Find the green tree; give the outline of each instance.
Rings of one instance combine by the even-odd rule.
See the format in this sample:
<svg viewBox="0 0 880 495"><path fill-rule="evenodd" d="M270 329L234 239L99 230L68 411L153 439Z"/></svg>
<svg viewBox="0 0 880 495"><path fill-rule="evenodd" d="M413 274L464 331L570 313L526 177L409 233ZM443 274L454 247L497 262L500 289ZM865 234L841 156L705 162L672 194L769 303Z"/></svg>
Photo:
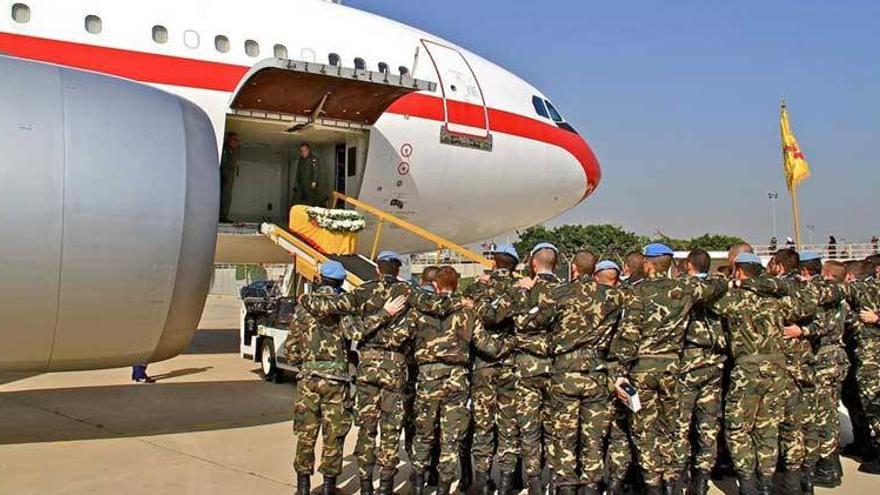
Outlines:
<svg viewBox="0 0 880 495"><path fill-rule="evenodd" d="M518 252L523 256L527 255L535 244L542 242L550 242L557 246L564 258L570 257L580 250L589 249L602 258L621 258L629 251L639 249L645 244L646 238L625 230L618 226L605 224L599 225L564 225L551 229L539 225L518 232L520 239L515 245Z"/></svg>
<svg viewBox="0 0 880 495"><path fill-rule="evenodd" d="M689 243L689 249L702 249L708 251L725 251L735 244L745 242L742 238L734 236L717 234L710 234L706 233L698 237L691 239Z"/></svg>

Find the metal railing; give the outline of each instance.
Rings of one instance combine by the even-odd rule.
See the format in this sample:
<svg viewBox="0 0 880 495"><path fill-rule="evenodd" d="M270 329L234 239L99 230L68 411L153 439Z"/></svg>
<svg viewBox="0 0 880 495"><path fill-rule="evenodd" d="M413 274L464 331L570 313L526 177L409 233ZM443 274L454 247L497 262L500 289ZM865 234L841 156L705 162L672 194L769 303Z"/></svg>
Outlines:
<svg viewBox="0 0 880 495"><path fill-rule="evenodd" d="M880 252L880 245L873 243L839 243L835 245L821 244L806 244L802 246L801 251L812 251L821 253L826 260L831 259L844 260L861 259ZM756 254L760 256L772 256L777 250L794 246L788 246L784 244L779 244L775 246L769 245L753 245Z"/></svg>
<svg viewBox="0 0 880 495"><path fill-rule="evenodd" d="M378 221L369 257L374 260L378 252L384 225L388 223L395 225L415 235L435 244L438 250L448 250L472 262L479 263L490 269L492 265L491 261L477 253L409 222L396 217L373 206L335 191L333 197L333 208L337 207L340 201L351 205L359 210L376 218Z"/></svg>

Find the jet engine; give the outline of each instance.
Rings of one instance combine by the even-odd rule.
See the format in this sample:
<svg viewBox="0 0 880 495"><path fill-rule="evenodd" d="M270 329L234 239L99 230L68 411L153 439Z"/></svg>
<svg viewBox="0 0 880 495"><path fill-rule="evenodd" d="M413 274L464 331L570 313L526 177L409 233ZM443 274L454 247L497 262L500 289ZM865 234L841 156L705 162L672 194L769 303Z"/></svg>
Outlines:
<svg viewBox="0 0 880 495"><path fill-rule="evenodd" d="M0 56L0 297L0 370L55 371L115 367L166 359L184 351L197 327L211 280L216 236L219 196L217 141L206 113L187 100L135 82L92 73Z"/></svg>

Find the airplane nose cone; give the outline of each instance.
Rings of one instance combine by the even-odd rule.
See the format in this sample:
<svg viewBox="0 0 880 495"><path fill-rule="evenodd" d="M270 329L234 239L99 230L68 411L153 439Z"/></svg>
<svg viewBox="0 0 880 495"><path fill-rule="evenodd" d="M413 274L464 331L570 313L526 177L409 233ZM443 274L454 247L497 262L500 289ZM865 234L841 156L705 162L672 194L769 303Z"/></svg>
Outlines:
<svg viewBox="0 0 880 495"><path fill-rule="evenodd" d="M585 189L581 201L589 196L598 186L601 179L601 169L598 160L590 147L584 138L570 126L566 124L561 126L558 135L559 144L575 157L585 175Z"/></svg>

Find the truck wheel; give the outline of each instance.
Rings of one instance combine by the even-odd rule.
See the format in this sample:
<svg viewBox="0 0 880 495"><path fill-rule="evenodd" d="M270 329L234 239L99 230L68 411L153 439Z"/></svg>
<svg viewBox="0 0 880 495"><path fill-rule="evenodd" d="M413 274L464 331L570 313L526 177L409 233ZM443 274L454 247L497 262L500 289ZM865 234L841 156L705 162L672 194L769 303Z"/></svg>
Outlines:
<svg viewBox="0 0 880 495"><path fill-rule="evenodd" d="M278 380L279 370L277 369L274 351L274 344L273 339L267 337L262 339L261 340L260 365L259 373L263 380L277 382Z"/></svg>

